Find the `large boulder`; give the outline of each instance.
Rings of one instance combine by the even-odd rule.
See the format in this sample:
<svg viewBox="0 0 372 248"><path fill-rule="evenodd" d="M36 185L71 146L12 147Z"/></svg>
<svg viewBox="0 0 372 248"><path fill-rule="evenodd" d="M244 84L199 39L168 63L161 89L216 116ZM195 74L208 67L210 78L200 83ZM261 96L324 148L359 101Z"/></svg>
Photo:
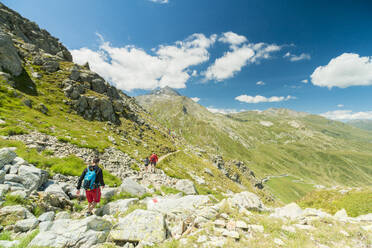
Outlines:
<svg viewBox="0 0 372 248"><path fill-rule="evenodd" d="M141 196L146 193L146 188L139 184L133 180L129 178L127 178L123 180L121 185L120 187L120 191L123 192L129 193L129 194L137 196Z"/></svg>
<svg viewBox="0 0 372 248"><path fill-rule="evenodd" d="M20 240L9 241L5 240L0 240L0 247L7 248L17 247L20 244Z"/></svg>
<svg viewBox="0 0 372 248"><path fill-rule="evenodd" d="M110 222L99 217L95 216L93 216L83 219L76 220L66 219L60 219L53 222L53 224L47 223L48 225L41 230L39 234L35 237L29 245L31 247L56 247L60 248L65 247L88 248L94 245L105 242L108 234L112 226Z"/></svg>
<svg viewBox="0 0 372 248"><path fill-rule="evenodd" d="M295 203L291 203L281 208L276 208L274 212L270 215L271 217L284 218L295 219L303 215L303 210Z"/></svg>
<svg viewBox="0 0 372 248"><path fill-rule="evenodd" d="M40 222L53 221L55 216L55 212L51 211L47 212L46 212L39 216L38 219Z"/></svg>
<svg viewBox="0 0 372 248"><path fill-rule="evenodd" d="M29 192L36 190L48 180L48 172L32 166L21 165L18 170L18 176L22 178L22 183Z"/></svg>
<svg viewBox="0 0 372 248"><path fill-rule="evenodd" d="M21 59L18 54L16 49L13 44L13 42L10 36L0 29L0 70L5 71L3 70L10 72L13 76L18 76L22 73L23 69Z"/></svg>
<svg viewBox="0 0 372 248"><path fill-rule="evenodd" d="M63 189L62 186L56 183L53 184L50 184L44 191L45 194L50 195L54 195L58 197L59 198L64 198L68 200L70 199Z"/></svg>
<svg viewBox="0 0 372 248"><path fill-rule="evenodd" d="M177 182L175 186L176 189L183 192L187 195L196 195L197 193L194 184L191 180L185 179L177 181Z"/></svg>
<svg viewBox="0 0 372 248"><path fill-rule="evenodd" d="M210 202L210 198L205 195L191 195L178 198L173 198L169 197L163 198L154 198L147 202L147 206L148 210L158 211L165 214L170 213L178 213L187 215L189 213L193 213L199 207L205 205Z"/></svg>
<svg viewBox="0 0 372 248"><path fill-rule="evenodd" d="M127 242L138 242L142 241L154 243L158 243L163 242L166 238L166 234L165 219L163 214L151 211L138 209L123 218L120 218L116 227L110 233L109 239L113 241L122 243Z"/></svg>
<svg viewBox="0 0 372 248"><path fill-rule="evenodd" d="M111 202L105 205L102 210L102 215L112 215L118 213L123 213L127 211L130 205L134 204L139 200L136 198L131 198L129 199L122 199L117 201Z"/></svg>
<svg viewBox="0 0 372 248"><path fill-rule="evenodd" d="M31 218L35 218L35 216L25 208L23 206L17 205L13 205L15 206L7 206L0 209L0 224L10 224L14 223L19 220L22 220Z"/></svg>
<svg viewBox="0 0 372 248"><path fill-rule="evenodd" d="M0 169L4 167L4 165L9 164L17 157L16 153L10 148L3 148L1 149L0 150Z"/></svg>
<svg viewBox="0 0 372 248"><path fill-rule="evenodd" d="M47 62L43 64L42 69L49 73L52 73L58 71L60 68L60 66L58 62L56 61L47 61Z"/></svg>
<svg viewBox="0 0 372 248"><path fill-rule="evenodd" d="M32 230L33 230L38 226L39 222L40 221L35 218L31 218L31 219L20 220L16 222L15 226L14 227L14 231L17 232L26 232Z"/></svg>
<svg viewBox="0 0 372 248"><path fill-rule="evenodd" d="M259 211L264 209L264 206L259 197L253 193L249 192L246 191L246 192L237 193L231 198L229 200L232 206L235 207L242 208L250 210L257 210Z"/></svg>
<svg viewBox="0 0 372 248"><path fill-rule="evenodd" d="M5 179L5 175L6 175L5 171L1 170L0 171L0 184L3 184ZM0 196L1 198L1 194Z"/></svg>

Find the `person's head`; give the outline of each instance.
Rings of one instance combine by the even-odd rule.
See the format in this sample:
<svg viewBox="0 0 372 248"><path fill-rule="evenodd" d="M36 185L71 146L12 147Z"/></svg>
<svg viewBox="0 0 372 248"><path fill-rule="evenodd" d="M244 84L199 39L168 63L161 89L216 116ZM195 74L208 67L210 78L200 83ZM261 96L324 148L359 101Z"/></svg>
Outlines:
<svg viewBox="0 0 372 248"><path fill-rule="evenodd" d="M96 158L93 159L93 163L94 165L98 165L98 164L100 160L97 156Z"/></svg>

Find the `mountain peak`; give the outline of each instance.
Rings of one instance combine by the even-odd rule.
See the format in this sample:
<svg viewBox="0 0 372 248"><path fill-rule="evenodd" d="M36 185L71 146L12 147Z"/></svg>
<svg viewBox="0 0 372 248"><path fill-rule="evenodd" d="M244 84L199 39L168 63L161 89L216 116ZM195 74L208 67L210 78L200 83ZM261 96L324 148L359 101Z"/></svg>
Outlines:
<svg viewBox="0 0 372 248"><path fill-rule="evenodd" d="M154 90L149 93L152 95L165 95L176 96L180 96L182 95L177 92L177 91L172 88L168 86L165 86L165 87L157 89Z"/></svg>

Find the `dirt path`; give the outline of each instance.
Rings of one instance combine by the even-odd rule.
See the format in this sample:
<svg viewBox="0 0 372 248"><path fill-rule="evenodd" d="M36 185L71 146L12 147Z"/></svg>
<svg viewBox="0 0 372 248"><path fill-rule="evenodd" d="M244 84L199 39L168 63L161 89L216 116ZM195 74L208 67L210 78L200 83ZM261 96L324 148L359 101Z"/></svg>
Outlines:
<svg viewBox="0 0 372 248"><path fill-rule="evenodd" d="M172 155L181 151L182 150L177 150L177 151L166 154L162 156L158 159L158 163L159 163L164 159L171 155Z"/></svg>

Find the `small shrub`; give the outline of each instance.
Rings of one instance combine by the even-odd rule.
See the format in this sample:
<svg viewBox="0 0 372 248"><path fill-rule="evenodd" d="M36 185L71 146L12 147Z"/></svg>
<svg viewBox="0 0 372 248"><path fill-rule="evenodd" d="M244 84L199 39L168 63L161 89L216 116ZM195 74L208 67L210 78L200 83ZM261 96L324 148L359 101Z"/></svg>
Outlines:
<svg viewBox="0 0 372 248"><path fill-rule="evenodd" d="M161 185L161 191L165 193L166 195L171 194L175 194L182 193L182 192L176 189L169 187L163 185L162 187Z"/></svg>
<svg viewBox="0 0 372 248"><path fill-rule="evenodd" d="M22 198L23 197L7 194L5 197L5 203L4 201L3 206L20 205L28 205L30 203L29 200Z"/></svg>

